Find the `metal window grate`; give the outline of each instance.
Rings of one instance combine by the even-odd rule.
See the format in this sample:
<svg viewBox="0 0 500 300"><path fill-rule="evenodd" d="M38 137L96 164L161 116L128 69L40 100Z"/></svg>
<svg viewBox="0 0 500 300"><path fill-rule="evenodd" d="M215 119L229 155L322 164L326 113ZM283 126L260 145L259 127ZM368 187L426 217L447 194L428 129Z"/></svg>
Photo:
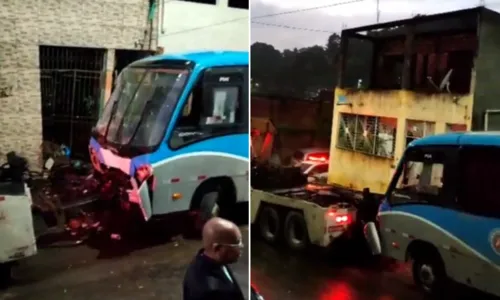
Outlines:
<svg viewBox="0 0 500 300"><path fill-rule="evenodd" d="M432 122L413 120L407 120L406 125L406 145L417 139L430 135L433 135L435 132L435 124L436 123Z"/></svg>
<svg viewBox="0 0 500 300"><path fill-rule="evenodd" d="M44 141L59 144L65 144L70 147L75 158L88 159L88 142L90 138L90 132L98 117L104 81L103 75L105 50L101 49L69 47L45 46L39 46L40 70L40 87L42 106L43 137Z"/></svg>
<svg viewBox="0 0 500 300"><path fill-rule="evenodd" d="M340 129L338 137L337 147L342 149L364 153L370 155L385 157L394 157L394 152L396 128L397 119L392 118L388 118L341 113L340 116Z"/></svg>
<svg viewBox="0 0 500 300"><path fill-rule="evenodd" d="M76 69L80 70L97 71L104 71L104 64L106 49L92 48L69 47L49 46L43 45L39 47L39 57L40 69L44 70L48 69L53 70L72 70Z"/></svg>

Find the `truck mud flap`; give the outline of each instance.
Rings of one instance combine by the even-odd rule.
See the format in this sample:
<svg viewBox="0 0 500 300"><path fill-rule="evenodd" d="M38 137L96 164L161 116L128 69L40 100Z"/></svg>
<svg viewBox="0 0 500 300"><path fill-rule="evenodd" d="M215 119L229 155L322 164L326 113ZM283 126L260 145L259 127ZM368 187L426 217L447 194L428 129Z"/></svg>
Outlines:
<svg viewBox="0 0 500 300"><path fill-rule="evenodd" d="M364 235L366 239L370 249L372 253L372 255L380 255L382 252L380 239L377 228L376 224L373 222L369 222L365 224L364 229Z"/></svg>

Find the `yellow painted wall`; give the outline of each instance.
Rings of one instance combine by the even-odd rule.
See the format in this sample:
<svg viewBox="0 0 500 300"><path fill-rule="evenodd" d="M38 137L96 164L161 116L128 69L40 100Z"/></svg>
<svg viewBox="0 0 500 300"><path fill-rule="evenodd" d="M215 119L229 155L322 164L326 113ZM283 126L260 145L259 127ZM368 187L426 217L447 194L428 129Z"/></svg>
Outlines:
<svg viewBox="0 0 500 300"><path fill-rule="evenodd" d="M471 125L473 95L431 94L421 94L409 91L351 91L337 88L335 92L335 102L333 115L330 154L330 165L328 182L361 191L365 186L375 193L383 194L386 190L395 168L405 149L406 137L406 124L407 120L435 122L435 133L445 133L447 124L465 124L470 131ZM340 126L339 119L339 113L348 113L362 115L397 118L397 125L394 158L379 157L337 148L337 138ZM350 105L343 104L339 105L338 101L343 95Z"/></svg>

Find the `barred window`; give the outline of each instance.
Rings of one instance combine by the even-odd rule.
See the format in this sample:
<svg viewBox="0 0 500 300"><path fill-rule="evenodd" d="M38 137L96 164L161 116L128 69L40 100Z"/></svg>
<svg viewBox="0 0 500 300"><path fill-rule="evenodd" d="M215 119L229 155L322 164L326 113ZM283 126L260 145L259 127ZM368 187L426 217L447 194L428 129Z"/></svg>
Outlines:
<svg viewBox="0 0 500 300"><path fill-rule="evenodd" d="M430 122L413 120L407 120L406 145L417 139L430 135L434 134L435 132L435 124L434 122Z"/></svg>
<svg viewBox="0 0 500 300"><path fill-rule="evenodd" d="M340 129L338 137L337 147L342 149L384 157L393 157L394 151L396 133L397 119L391 118L380 117L360 115L340 113Z"/></svg>

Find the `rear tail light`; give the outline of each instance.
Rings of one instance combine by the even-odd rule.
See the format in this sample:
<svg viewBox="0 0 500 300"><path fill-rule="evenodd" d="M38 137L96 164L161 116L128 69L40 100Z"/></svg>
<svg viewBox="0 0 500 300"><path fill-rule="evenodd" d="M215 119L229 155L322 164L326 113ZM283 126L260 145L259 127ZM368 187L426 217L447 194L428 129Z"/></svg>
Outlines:
<svg viewBox="0 0 500 300"><path fill-rule="evenodd" d="M341 215L335 217L335 221L338 223L346 223L350 220L349 219L347 215L339 216Z"/></svg>
<svg viewBox="0 0 500 300"><path fill-rule="evenodd" d="M315 153L313 154L308 154L304 157L304 161L320 162L324 162L324 163L328 162L329 156L328 154L324 153Z"/></svg>
<svg viewBox="0 0 500 300"><path fill-rule="evenodd" d="M337 225L347 225L351 223L351 218L348 214L336 212L335 210L330 210L326 213L329 218L334 220Z"/></svg>

